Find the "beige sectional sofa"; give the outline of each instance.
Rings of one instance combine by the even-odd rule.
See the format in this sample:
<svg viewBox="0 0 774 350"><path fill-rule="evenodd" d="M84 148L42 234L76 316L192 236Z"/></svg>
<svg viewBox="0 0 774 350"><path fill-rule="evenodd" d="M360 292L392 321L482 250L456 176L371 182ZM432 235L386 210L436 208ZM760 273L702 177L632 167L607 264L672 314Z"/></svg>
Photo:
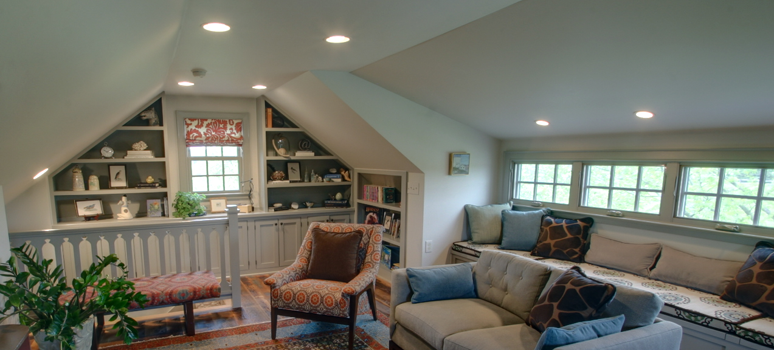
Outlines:
<svg viewBox="0 0 774 350"><path fill-rule="evenodd" d="M441 300L419 303L411 303L412 291L405 269L395 270L392 275L391 308L390 321L391 349L413 350L418 349L456 350L475 349L534 349L541 334L525 323L532 308L541 295L564 270L532 259L505 252L490 251L482 252L472 267L476 298ZM619 286L615 297L601 317L607 317L624 314L626 318L622 332L557 348L568 350L597 349L678 349L682 335L681 327L673 323L655 318L664 303L652 293L624 286ZM430 266L421 269L432 269L440 266Z"/></svg>

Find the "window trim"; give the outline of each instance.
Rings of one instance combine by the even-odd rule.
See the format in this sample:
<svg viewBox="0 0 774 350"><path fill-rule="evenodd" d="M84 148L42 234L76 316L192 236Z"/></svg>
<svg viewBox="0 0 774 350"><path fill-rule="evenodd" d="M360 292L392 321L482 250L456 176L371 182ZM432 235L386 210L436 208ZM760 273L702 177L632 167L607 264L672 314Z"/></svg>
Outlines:
<svg viewBox="0 0 774 350"><path fill-rule="evenodd" d="M553 205L569 205L571 196L568 193L568 204L564 204L556 202L541 201L536 199L538 185L550 185L554 187L552 191L552 199L556 200L556 186L569 186L570 194L572 191L572 180L573 164L570 162L513 162L511 166L512 168L513 189L510 193L511 201L527 202L532 203L541 203ZM534 164L536 167L534 181L521 181L517 179L518 172L515 167L525 164ZM555 165L553 182L542 182L538 181L538 169L540 165ZM518 198L516 193L519 183L526 183L534 185L533 192L533 200L527 200ZM567 183L557 183L558 172L556 168L560 165L568 165L571 167L570 172L570 181Z"/></svg>
<svg viewBox="0 0 774 350"><path fill-rule="evenodd" d="M654 164L646 162L640 163L631 162L611 163L582 162L583 169L582 170L583 178L580 184L580 188L581 196L578 205L579 208L599 210L603 210L606 214L610 211L618 211L631 214L654 216L661 216L663 208L664 192L666 187L667 171L667 164L662 163L658 164ZM607 203L609 208L613 198L613 190L635 191L635 205L632 211L621 209L592 207L584 204L587 200L587 188L592 188L609 190ZM613 184L615 177L615 166L634 166L638 167L637 188L614 187ZM642 181L642 167L654 167L657 166L664 166L664 176L662 179L662 185L661 190L644 189L640 188ZM659 212L657 213L637 212L641 192L661 193ZM611 166L611 171L607 187L590 185L586 184L589 177L588 173L591 166Z"/></svg>
<svg viewBox="0 0 774 350"><path fill-rule="evenodd" d="M212 156L195 157L191 157L187 151L189 147L186 147L186 156L188 161L189 169L192 161L208 161L215 160L219 161L234 160L238 160L240 163L238 175L241 183L244 176L243 171L244 173L244 157L243 146L219 146L222 147L238 147L238 151L240 155L235 157L231 156L211 157ZM204 192L195 192L209 196L214 195L242 193L239 191L235 192L233 191L208 191ZM208 178L211 176L217 176L219 175L193 175L190 169L187 176L191 179L191 190L193 187L192 181L194 177L203 177ZM228 176L225 173L219 176ZM205 148L209 146L201 146ZM228 175L233 176L233 174L228 174ZM208 189L209 187L209 180L208 182Z"/></svg>

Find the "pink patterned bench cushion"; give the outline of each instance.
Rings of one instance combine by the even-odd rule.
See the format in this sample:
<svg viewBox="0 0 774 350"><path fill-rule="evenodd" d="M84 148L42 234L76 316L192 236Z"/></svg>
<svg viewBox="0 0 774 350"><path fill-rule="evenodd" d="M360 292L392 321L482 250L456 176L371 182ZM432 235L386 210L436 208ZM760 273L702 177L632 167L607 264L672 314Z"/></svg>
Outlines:
<svg viewBox="0 0 774 350"><path fill-rule="evenodd" d="M196 300L219 297L221 294L220 284L212 271L198 271L196 272L172 274L160 276L148 277L143 277L129 280L135 283L135 290L140 293L146 296L147 300L144 307L148 307L177 304ZM72 298L73 293L69 292L62 295L59 299L60 303L64 303ZM131 303L129 309L135 309L139 308L138 303ZM90 299L94 297L90 288L87 293L87 298Z"/></svg>

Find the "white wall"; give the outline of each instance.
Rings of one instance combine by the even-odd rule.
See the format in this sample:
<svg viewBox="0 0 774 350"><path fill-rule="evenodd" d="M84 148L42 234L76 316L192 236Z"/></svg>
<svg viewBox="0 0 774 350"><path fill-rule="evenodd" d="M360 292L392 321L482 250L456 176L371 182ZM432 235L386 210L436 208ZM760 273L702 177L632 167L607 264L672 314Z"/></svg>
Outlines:
<svg viewBox="0 0 774 350"><path fill-rule="evenodd" d="M47 176L41 176L35 184L23 192L6 205L8 217L8 228L10 232L34 231L39 230L50 229L53 222L52 211L52 206L49 188L49 184Z"/></svg>
<svg viewBox="0 0 774 350"><path fill-rule="evenodd" d="M3 188L0 184L0 262L6 262L10 257L10 250L9 231L8 229L6 212L3 189Z"/></svg>
<svg viewBox="0 0 774 350"><path fill-rule="evenodd" d="M318 78L362 118L375 129L424 173L424 202L424 218L422 240L433 240L433 251L422 255L422 265L441 264L445 262L451 243L462 239L464 204L491 204L497 197L500 142L480 132L349 73L328 71L313 71L314 75ZM470 176L449 176L449 152L466 152L471 154Z"/></svg>

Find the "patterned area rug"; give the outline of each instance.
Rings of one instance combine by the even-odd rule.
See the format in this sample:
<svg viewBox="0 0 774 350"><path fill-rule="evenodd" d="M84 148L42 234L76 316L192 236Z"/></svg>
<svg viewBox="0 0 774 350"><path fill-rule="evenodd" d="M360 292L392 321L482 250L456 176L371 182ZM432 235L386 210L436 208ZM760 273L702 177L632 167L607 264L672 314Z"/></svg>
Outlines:
<svg viewBox="0 0 774 350"><path fill-rule="evenodd" d="M277 340L271 340L271 326L270 322L200 333L193 337L179 336L135 342L130 345L118 345L99 348L113 350L132 350L149 349L172 350L192 349L223 350L247 350L251 349L270 350L293 350L322 349L327 350L346 349L348 342L348 326L291 318L278 321ZM359 314L355 336L355 350L387 350L389 339L389 318L378 312L378 320L374 321L370 314Z"/></svg>

